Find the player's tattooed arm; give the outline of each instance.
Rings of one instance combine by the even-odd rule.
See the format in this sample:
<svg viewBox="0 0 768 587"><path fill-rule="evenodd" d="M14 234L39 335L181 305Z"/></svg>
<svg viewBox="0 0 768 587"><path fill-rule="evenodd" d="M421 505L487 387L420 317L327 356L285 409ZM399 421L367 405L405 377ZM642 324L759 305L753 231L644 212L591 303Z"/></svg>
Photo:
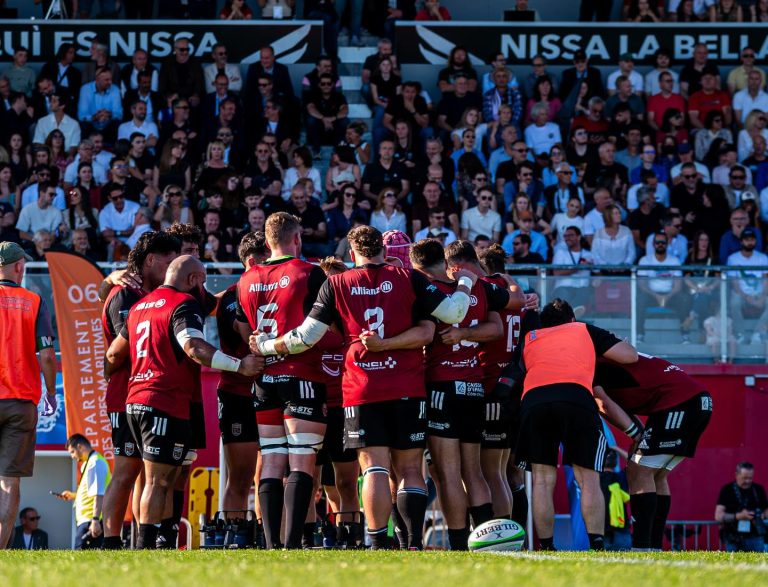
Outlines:
<svg viewBox="0 0 768 587"><path fill-rule="evenodd" d="M432 342L435 330L435 324L429 320L420 320L418 324L393 337L383 339L374 331L365 331L360 334L360 340L367 350L373 352L381 352L394 350L419 349Z"/></svg>
<svg viewBox="0 0 768 587"><path fill-rule="evenodd" d="M481 343L488 342L499 339L503 336L503 325L500 316L497 312L488 312L487 320L472 326L464 328L452 326L446 328L440 331L441 339L444 344L459 344L462 340Z"/></svg>

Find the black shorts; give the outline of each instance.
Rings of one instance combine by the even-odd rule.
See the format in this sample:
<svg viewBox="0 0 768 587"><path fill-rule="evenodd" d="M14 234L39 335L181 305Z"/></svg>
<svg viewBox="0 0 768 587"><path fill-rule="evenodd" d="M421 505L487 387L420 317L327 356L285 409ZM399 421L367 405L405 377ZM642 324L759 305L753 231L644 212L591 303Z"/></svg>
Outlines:
<svg viewBox="0 0 768 587"><path fill-rule="evenodd" d="M281 408L285 417L317 422L326 423L326 410L325 405L326 391L324 383L312 382L286 375L264 375L256 381L254 387L259 411Z"/></svg>
<svg viewBox="0 0 768 587"><path fill-rule="evenodd" d="M520 431L515 452L518 466L526 468L533 464L557 466L560 445L563 445L563 464L574 465L602 472L607 443L596 405L589 405L587 398L574 398L586 400L581 403L560 400L542 401L542 395L548 394L547 390L533 390L526 395L522 403ZM589 392L580 386L574 384L574 394L586 394L589 398Z"/></svg>
<svg viewBox="0 0 768 587"><path fill-rule="evenodd" d="M0 400L0 476L19 478L33 476L35 456L36 430L38 419L37 405L31 401L15 399Z"/></svg>
<svg viewBox="0 0 768 587"><path fill-rule="evenodd" d="M254 403L253 398L218 390L218 413L219 427L223 444L248 443L258 442L259 440Z"/></svg>
<svg viewBox="0 0 768 587"><path fill-rule="evenodd" d="M110 412L109 415L112 431L111 435L114 449L114 455L117 456L135 458L141 459L140 444L136 439L129 425L126 412Z"/></svg>
<svg viewBox="0 0 768 587"><path fill-rule="evenodd" d="M486 397L484 404L484 421L482 429L482 434L481 447L485 449L514 449L519 432L520 420L519 413L519 409L515 409L513 414L509 409L503 410L498 402Z"/></svg>
<svg viewBox="0 0 768 587"><path fill-rule="evenodd" d="M711 418L713 405L711 395L707 392L702 392L683 403L660 412L651 414L647 419L645 431L635 455L647 456L660 455L670 455L682 457L693 457L699 440Z"/></svg>
<svg viewBox="0 0 768 587"><path fill-rule="evenodd" d="M482 439L482 433L484 421L484 388L481 382L447 381L441 382L427 382L428 401L427 406L427 431L429 436L453 439L457 439L464 443L480 443Z"/></svg>
<svg viewBox="0 0 768 587"><path fill-rule="evenodd" d="M344 407L327 407L327 425L322 449L318 452L317 459L317 464L320 465L330 464L335 462L339 463L352 462L357 461L357 454L354 449L344 449Z"/></svg>
<svg viewBox="0 0 768 587"><path fill-rule="evenodd" d="M206 426L205 421L204 406L202 402L190 402L190 417L189 421L190 429L190 437L188 449L194 450L206 448Z"/></svg>
<svg viewBox="0 0 768 587"><path fill-rule="evenodd" d="M190 436L190 420L181 419L172 417L161 411L141 404L129 404L126 406L128 423L136 439L140 441L142 459L152 462L177 466L181 466L189 448Z"/></svg>
<svg viewBox="0 0 768 587"><path fill-rule="evenodd" d="M404 398L354 406L344 408L345 419L344 424L344 449L355 449L378 446L388 447L395 450L405 450L426 447L426 402L424 398Z"/></svg>

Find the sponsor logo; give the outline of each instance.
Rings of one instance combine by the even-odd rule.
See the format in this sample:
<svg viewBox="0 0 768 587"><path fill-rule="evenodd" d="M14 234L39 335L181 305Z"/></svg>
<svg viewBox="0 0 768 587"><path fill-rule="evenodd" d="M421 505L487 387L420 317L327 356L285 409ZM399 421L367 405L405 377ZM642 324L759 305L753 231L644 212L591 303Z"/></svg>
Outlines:
<svg viewBox="0 0 768 587"><path fill-rule="evenodd" d="M267 292L276 290L279 285L278 281L273 283L266 284L262 283L256 283L250 284L248 289L249 293Z"/></svg>
<svg viewBox="0 0 768 587"><path fill-rule="evenodd" d="M184 445L182 444L175 444L172 454L172 458L177 461L181 460L184 454Z"/></svg>
<svg viewBox="0 0 768 587"><path fill-rule="evenodd" d="M285 275L280 278L280 279L278 283L280 288L287 288L290 283L290 277L286 275Z"/></svg>
<svg viewBox="0 0 768 587"><path fill-rule="evenodd" d="M391 291L392 291L393 287L392 283L389 281L383 281L380 287L382 292L387 293Z"/></svg>
<svg viewBox="0 0 768 587"><path fill-rule="evenodd" d="M233 436L237 437L241 435L242 431L242 424L240 423L233 423L231 426L231 432Z"/></svg>
<svg viewBox="0 0 768 587"><path fill-rule="evenodd" d="M705 396L701 398L701 407L702 411L710 411L710 413L713 409L713 402L711 397L709 396Z"/></svg>
<svg viewBox="0 0 768 587"><path fill-rule="evenodd" d="M377 287L373 288L369 288L361 286L352 286L350 290L350 295L378 295L381 293L388 293L392 291L393 287L391 282L385 281Z"/></svg>
<svg viewBox="0 0 768 587"><path fill-rule="evenodd" d="M478 300L476 296L474 295L470 295L470 306L475 306L478 304Z"/></svg>
<svg viewBox="0 0 768 587"><path fill-rule="evenodd" d="M469 397L484 397L484 389L482 383L476 382L455 382L455 394Z"/></svg>
<svg viewBox="0 0 768 587"><path fill-rule="evenodd" d="M514 522L508 522L506 523L502 523L496 524L475 532L476 537L480 538L485 536L489 536L500 539L504 531L520 532L520 527Z"/></svg>
<svg viewBox="0 0 768 587"><path fill-rule="evenodd" d="M289 408L292 413L301 415L310 416L314 415L314 408L306 406L295 406Z"/></svg>
<svg viewBox="0 0 768 587"><path fill-rule="evenodd" d="M135 447L134 443L128 442L126 442L124 446L124 450L125 456L130 456L134 455Z"/></svg>
<svg viewBox="0 0 768 587"><path fill-rule="evenodd" d="M151 455L155 455L155 456L160 454L160 447L146 446L144 448L144 452L147 454Z"/></svg>
<svg viewBox="0 0 768 587"><path fill-rule="evenodd" d="M671 364L664 369L664 373L673 372L671 371L685 372L681 368L676 365L672 364Z"/></svg>
<svg viewBox="0 0 768 587"><path fill-rule="evenodd" d="M365 432L364 428L359 430L355 431L347 431L346 433L347 437L352 438L359 438L365 436Z"/></svg>
<svg viewBox="0 0 768 587"><path fill-rule="evenodd" d="M658 444L659 448L671 448L682 445L682 439L678 439L674 441L661 442Z"/></svg>
<svg viewBox="0 0 768 587"><path fill-rule="evenodd" d="M413 442L423 441L425 438L425 434L424 432L420 432L418 433L414 433L410 434L409 439Z"/></svg>
<svg viewBox="0 0 768 587"><path fill-rule="evenodd" d="M452 361L447 359L441 362L440 365L450 368L455 368L459 369L466 368L473 368L478 365L478 360L476 355L470 358L460 361Z"/></svg>
<svg viewBox="0 0 768 587"><path fill-rule="evenodd" d="M490 442L499 442L505 440L507 436L505 433L497 434L493 434L483 431L482 436L483 440Z"/></svg>
<svg viewBox="0 0 768 587"><path fill-rule="evenodd" d="M162 308L166 303L165 299L162 298L154 301L144 302L140 302L134 309L138 311L142 310L157 309Z"/></svg>
<svg viewBox="0 0 768 587"><path fill-rule="evenodd" d="M142 373L138 373L134 376L131 377L131 381L138 382L142 381L146 381L154 377L154 373L150 368L148 370Z"/></svg>
<svg viewBox="0 0 768 587"><path fill-rule="evenodd" d="M376 361L362 362L356 361L354 362L355 366L367 371L378 370L393 369L397 365L397 361L390 356L384 361Z"/></svg>
<svg viewBox="0 0 768 587"><path fill-rule="evenodd" d="M429 429L441 431L448 430L450 427L450 423L444 422L440 422L428 421L427 425Z"/></svg>

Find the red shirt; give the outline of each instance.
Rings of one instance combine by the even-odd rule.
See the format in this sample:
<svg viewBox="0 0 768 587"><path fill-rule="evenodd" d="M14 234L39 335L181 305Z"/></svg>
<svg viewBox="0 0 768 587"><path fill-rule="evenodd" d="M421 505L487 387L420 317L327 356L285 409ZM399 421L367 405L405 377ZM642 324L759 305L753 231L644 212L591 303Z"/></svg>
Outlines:
<svg viewBox="0 0 768 587"><path fill-rule="evenodd" d="M216 310L216 318L221 349L225 353L238 358L243 358L250 353L248 346L243 340L240 334L233 327L234 322L237 318L237 284L233 284L226 290L219 303ZM235 372L221 371L218 390L230 394L247 397L252 396L253 378L246 377Z"/></svg>
<svg viewBox="0 0 768 587"><path fill-rule="evenodd" d="M647 107L648 113L653 112L656 124L661 127L663 120L664 113L669 109L673 108L678 110L685 116L687 109L685 98L678 94L672 94L665 98L661 92L648 98Z"/></svg>
<svg viewBox="0 0 768 587"><path fill-rule="evenodd" d="M493 386L501 373L502 369L508 365L513 351L519 342L521 323L521 312L517 310L509 310L501 309L499 313L503 324L504 332L501 339L485 343L481 347L479 356L481 365L485 373L484 379ZM480 278L500 288L507 288L507 281L499 275L495 275Z"/></svg>
<svg viewBox="0 0 768 587"><path fill-rule="evenodd" d="M414 20L419 21L437 21L439 20L434 18L424 7L416 13ZM438 10L443 21L448 21L452 19L451 15L447 8L440 6Z"/></svg>
<svg viewBox="0 0 768 587"><path fill-rule="evenodd" d="M688 107L689 111L697 111L699 119L703 124L708 113L712 111L719 111L722 113L724 108L732 106L731 98L727 92L719 90L714 91L710 94L706 94L702 89L690 96Z"/></svg>

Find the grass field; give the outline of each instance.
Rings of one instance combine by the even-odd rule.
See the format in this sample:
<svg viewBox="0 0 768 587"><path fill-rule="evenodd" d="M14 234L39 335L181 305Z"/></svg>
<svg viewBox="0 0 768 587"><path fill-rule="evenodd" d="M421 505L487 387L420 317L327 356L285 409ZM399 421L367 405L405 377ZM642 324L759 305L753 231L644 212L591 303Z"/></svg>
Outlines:
<svg viewBox="0 0 768 587"><path fill-rule="evenodd" d="M449 587L534 585L538 587L611 585L616 587L684 585L688 587L707 585L737 585L741 587L768 585L768 558L762 554L690 553L609 554L561 553L504 555L439 552L361 552L327 551L271 552L256 551L126 552L117 553L54 551L46 552L0 551L0 584L4 587L110 587L125 584L147 587L158 585L181 587L226 587L230 585L265 584L271 586L376 587L384 585L402 587Z"/></svg>

